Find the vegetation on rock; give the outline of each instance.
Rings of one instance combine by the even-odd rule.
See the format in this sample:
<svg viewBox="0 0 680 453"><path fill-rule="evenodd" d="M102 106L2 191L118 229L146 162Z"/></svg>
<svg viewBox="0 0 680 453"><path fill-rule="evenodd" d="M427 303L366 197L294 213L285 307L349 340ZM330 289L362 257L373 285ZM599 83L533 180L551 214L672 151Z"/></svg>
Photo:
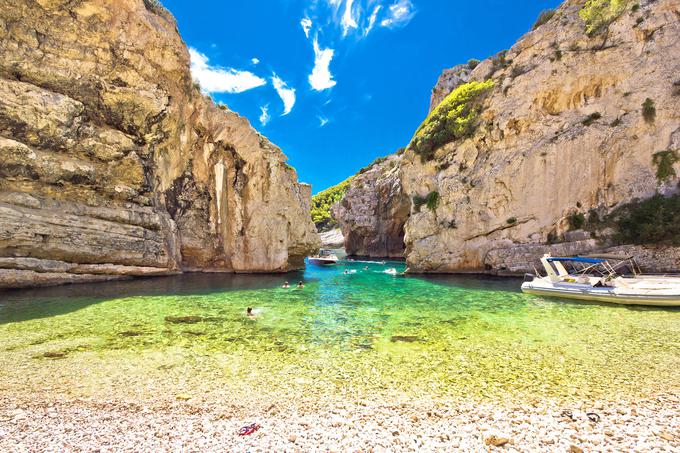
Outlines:
<svg viewBox="0 0 680 453"><path fill-rule="evenodd" d="M614 221L618 231L615 238L619 243L650 244L671 244L676 246L680 245L680 194L667 197L657 194L652 197L641 201L637 200L617 208L609 217Z"/></svg>
<svg viewBox="0 0 680 453"><path fill-rule="evenodd" d="M588 115L583 121L582 119L582 124L586 126L589 126L597 120L601 118L601 114L599 112L595 112Z"/></svg>
<svg viewBox="0 0 680 453"><path fill-rule="evenodd" d="M378 165L385 161L390 157L388 156L384 156L386 157L379 157L375 159L372 163L366 166L361 168L358 172L358 174L362 174L366 172L372 168L373 166Z"/></svg>
<svg viewBox="0 0 680 453"><path fill-rule="evenodd" d="M332 206L343 199L348 188L354 177L350 177L344 181L321 192L312 197L311 217L317 228L317 230L321 231L333 228L337 225L330 212Z"/></svg>
<svg viewBox="0 0 680 453"><path fill-rule="evenodd" d="M586 219L584 214L579 212L580 213L574 213L568 216L569 225L571 230L577 230L583 228L586 222Z"/></svg>
<svg viewBox="0 0 680 453"><path fill-rule="evenodd" d="M656 110L655 105L653 100L649 98L646 98L642 105L642 113L643 117L647 123L653 123L655 119L656 115Z"/></svg>
<svg viewBox="0 0 680 453"><path fill-rule="evenodd" d="M421 206L426 205L428 209L433 211L437 208L439 201L440 197L438 191L433 191L424 197L422 197L417 195L413 197L413 203L416 210L420 208Z"/></svg>
<svg viewBox="0 0 680 453"><path fill-rule="evenodd" d="M541 12L538 17L536 21L532 27L532 30L535 30L542 25L546 23L554 16L556 11L553 9L546 9Z"/></svg>
<svg viewBox="0 0 680 453"><path fill-rule="evenodd" d="M677 175L673 167L680 159L674 150L657 151L653 156L653 164L657 167L656 176L659 181L663 182Z"/></svg>
<svg viewBox="0 0 680 453"><path fill-rule="evenodd" d="M481 98L495 85L491 79L483 82L471 82L461 85L452 92L434 109L417 130L409 145L410 149L420 156L423 162L431 159L438 148L455 140L471 136L476 129L478 116L481 110Z"/></svg>
<svg viewBox="0 0 680 453"><path fill-rule="evenodd" d="M588 0L584 5L579 12L579 16L584 20L586 33L590 36L594 35L604 30L625 11L629 0Z"/></svg>

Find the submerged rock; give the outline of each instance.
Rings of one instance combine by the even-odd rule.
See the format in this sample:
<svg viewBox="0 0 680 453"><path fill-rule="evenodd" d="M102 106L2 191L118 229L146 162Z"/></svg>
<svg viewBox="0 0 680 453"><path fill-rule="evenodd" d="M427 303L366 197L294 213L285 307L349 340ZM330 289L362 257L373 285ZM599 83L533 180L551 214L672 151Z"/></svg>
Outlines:
<svg viewBox="0 0 680 453"><path fill-rule="evenodd" d="M163 319L167 322L177 324L193 324L203 322L205 318L198 316L167 316Z"/></svg>
<svg viewBox="0 0 680 453"><path fill-rule="evenodd" d="M422 341L422 339L416 336L400 335L395 335L390 337L390 341L393 342L406 342L410 343L414 342L418 342Z"/></svg>

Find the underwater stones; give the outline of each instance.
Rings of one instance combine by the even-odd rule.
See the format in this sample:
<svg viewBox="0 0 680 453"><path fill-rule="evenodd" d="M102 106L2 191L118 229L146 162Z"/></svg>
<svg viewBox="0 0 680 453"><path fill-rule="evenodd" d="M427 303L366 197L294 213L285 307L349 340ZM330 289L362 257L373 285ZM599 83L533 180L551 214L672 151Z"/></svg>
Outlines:
<svg viewBox="0 0 680 453"><path fill-rule="evenodd" d="M52 351L54 352L45 352L42 356L46 358L63 358L67 356L66 352L56 351Z"/></svg>
<svg viewBox="0 0 680 453"><path fill-rule="evenodd" d="M167 316L164 318L165 322L176 324L193 324L203 322L206 318L199 316Z"/></svg>
<svg viewBox="0 0 680 453"><path fill-rule="evenodd" d="M393 342L402 342L411 343L424 341L422 339L416 336L404 335L394 335L390 337L390 341Z"/></svg>
<svg viewBox="0 0 680 453"><path fill-rule="evenodd" d="M140 336L143 334L141 332L135 331L122 331L124 332L120 332L118 335L122 337L135 337Z"/></svg>

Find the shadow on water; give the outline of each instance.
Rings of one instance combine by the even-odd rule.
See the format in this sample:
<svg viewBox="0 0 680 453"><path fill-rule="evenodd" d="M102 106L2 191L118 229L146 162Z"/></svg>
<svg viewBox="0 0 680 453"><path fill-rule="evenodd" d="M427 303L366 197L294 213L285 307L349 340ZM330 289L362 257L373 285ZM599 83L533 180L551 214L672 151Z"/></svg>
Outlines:
<svg viewBox="0 0 680 453"><path fill-rule="evenodd" d="M144 278L128 280L37 288L0 291L0 324L63 315L107 300L141 296L184 296L203 295L234 290L258 290L276 288L285 280L292 281L303 280L304 272L294 272L286 274L234 274L212 273L188 273L175 276Z"/></svg>

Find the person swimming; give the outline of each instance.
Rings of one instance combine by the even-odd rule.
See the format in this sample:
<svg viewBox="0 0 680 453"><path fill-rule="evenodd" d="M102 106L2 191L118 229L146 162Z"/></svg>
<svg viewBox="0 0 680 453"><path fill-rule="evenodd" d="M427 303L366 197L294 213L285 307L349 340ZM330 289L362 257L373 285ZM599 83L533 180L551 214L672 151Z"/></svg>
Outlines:
<svg viewBox="0 0 680 453"><path fill-rule="evenodd" d="M304 285L302 281L299 281L297 284L296 288L299 289L303 289L304 287Z"/></svg>
<svg viewBox="0 0 680 453"><path fill-rule="evenodd" d="M247 307L247 316L252 319L252 318L256 317L255 316L253 312L253 308L251 307Z"/></svg>
<svg viewBox="0 0 680 453"><path fill-rule="evenodd" d="M364 270L368 270L369 268L370 267L366 266L365 265Z"/></svg>
<svg viewBox="0 0 680 453"><path fill-rule="evenodd" d="M287 281L286 280L282 286L283 289L287 289L290 288L289 282Z"/></svg>
<svg viewBox="0 0 680 453"><path fill-rule="evenodd" d="M345 269L344 272L344 274L349 274L349 270Z"/></svg>

